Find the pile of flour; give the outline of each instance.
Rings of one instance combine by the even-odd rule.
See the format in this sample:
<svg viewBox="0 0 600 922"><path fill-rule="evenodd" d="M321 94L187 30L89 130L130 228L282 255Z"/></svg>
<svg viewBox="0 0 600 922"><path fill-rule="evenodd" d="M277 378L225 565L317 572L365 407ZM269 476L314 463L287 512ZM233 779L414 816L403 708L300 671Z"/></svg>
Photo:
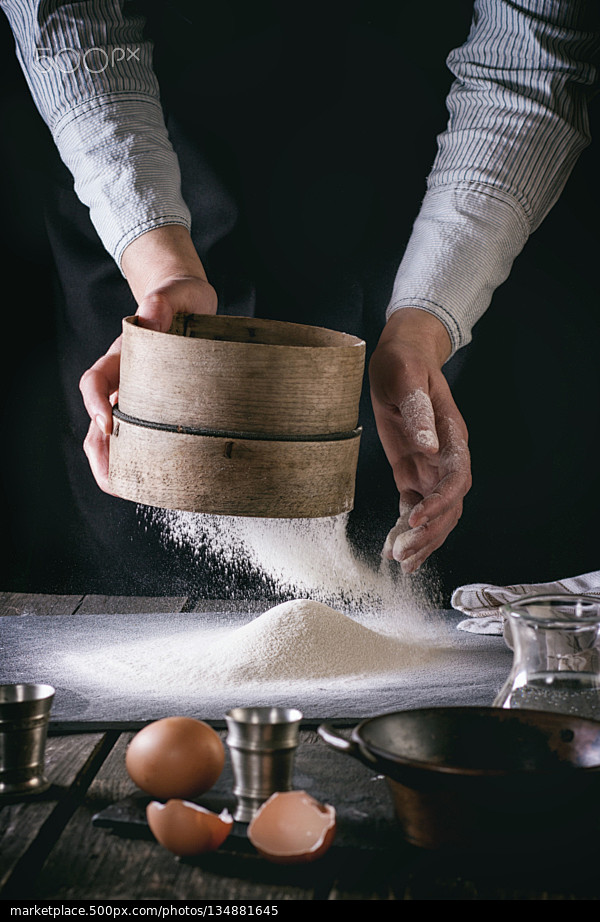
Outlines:
<svg viewBox="0 0 600 922"><path fill-rule="evenodd" d="M68 668L89 677L94 674L110 680L123 690L155 694L159 688L163 693L187 691L193 693L207 694L250 686L263 688L278 685L297 692L326 687L329 682L351 686L387 676L388 682L401 672L425 666L437 657L437 645L420 638L411 642L372 630L348 615L319 602L303 599L294 599L276 606L238 626L193 630L106 647L86 656L72 655L68 657Z"/></svg>
<svg viewBox="0 0 600 922"><path fill-rule="evenodd" d="M203 674L225 683L238 682L257 682L333 678L344 676L361 676L393 671L402 667L411 657L405 643L380 634L322 603L309 600L292 600L274 607L244 626L235 630L209 647L202 658Z"/></svg>

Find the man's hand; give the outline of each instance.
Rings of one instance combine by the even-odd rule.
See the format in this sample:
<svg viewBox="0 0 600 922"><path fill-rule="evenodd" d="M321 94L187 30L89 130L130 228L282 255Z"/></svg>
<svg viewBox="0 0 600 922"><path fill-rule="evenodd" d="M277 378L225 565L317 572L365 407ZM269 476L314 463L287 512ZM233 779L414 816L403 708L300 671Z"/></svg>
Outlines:
<svg viewBox="0 0 600 922"><path fill-rule="evenodd" d="M203 267L186 229L177 225L170 225L150 231L133 241L124 252L122 263L124 272L138 305L137 315L143 326L164 332L168 331L175 313L182 312L214 314L217 308L217 294L207 280ZM99 486L106 492L111 493L108 480L109 439L112 428L112 408L117 399L120 367L121 341L120 336L81 378L80 388L86 408L91 419L84 447L92 472Z"/></svg>
<svg viewBox="0 0 600 922"><path fill-rule="evenodd" d="M392 314L383 331L369 368L372 401L379 436L393 471L400 498L398 521L388 535L382 556L400 561L404 573L413 573L435 549L440 547L461 516L464 498L471 485L470 459L466 426L455 404L441 368L451 352L450 340L444 325L433 315L417 308L403 308Z"/></svg>

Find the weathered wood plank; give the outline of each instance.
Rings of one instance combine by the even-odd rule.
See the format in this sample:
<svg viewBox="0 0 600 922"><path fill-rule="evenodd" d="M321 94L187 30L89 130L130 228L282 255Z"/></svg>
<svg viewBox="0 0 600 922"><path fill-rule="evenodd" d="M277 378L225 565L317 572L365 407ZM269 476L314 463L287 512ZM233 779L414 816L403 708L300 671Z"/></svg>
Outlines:
<svg viewBox="0 0 600 922"><path fill-rule="evenodd" d="M179 860L153 841L122 839L91 825L92 805L88 804L76 812L50 855L37 880L32 883L30 898L77 899L218 899L222 900L245 899L311 899L313 891L307 886L295 886L282 879L281 869L269 868L266 878L257 868L263 862L232 858L223 852L188 860Z"/></svg>
<svg viewBox="0 0 600 922"><path fill-rule="evenodd" d="M578 868L572 863L570 867L560 867L567 854L561 855L558 864L552 863L545 867L542 861L535 867L535 854L519 859L514 856L474 855L458 858L453 854L430 853L406 846L395 854L373 855L364 854L356 860L346 862L329 895L330 900L482 900L569 901L598 900L600 895L596 867Z"/></svg>
<svg viewBox="0 0 600 922"><path fill-rule="evenodd" d="M96 805L114 803L134 794L139 790L128 775L125 766L125 756L127 747L135 732L122 732L105 760L100 770L91 783L87 793L87 800Z"/></svg>
<svg viewBox="0 0 600 922"><path fill-rule="evenodd" d="M191 610L195 612L226 613L252 613L261 614L277 603L275 602L248 600L212 600L196 600Z"/></svg>
<svg viewBox="0 0 600 922"><path fill-rule="evenodd" d="M461 854L455 850L439 852L407 847L407 852L396 861L390 855L382 862L372 880L385 880L394 899L407 900L527 900L562 901L598 900L600 893L596 862L592 847L585 848L580 841L574 849L562 849L555 854L529 851L525 854L515 852L504 855L480 853ZM515 829L515 842L518 843L519 830Z"/></svg>
<svg viewBox="0 0 600 922"><path fill-rule="evenodd" d="M41 615L70 615L75 613L83 599L84 595L54 595L10 592L2 592L0 596L0 616Z"/></svg>
<svg viewBox="0 0 600 922"><path fill-rule="evenodd" d="M186 601L186 597L109 596L105 595L86 595L78 609L77 614L124 614L147 613L176 612L181 611Z"/></svg>
<svg viewBox="0 0 600 922"><path fill-rule="evenodd" d="M47 740L45 761L46 775L53 785L46 793L30 800L0 805L0 889L5 886L17 864L35 844L45 828L45 837L52 836L51 818L58 805L64 802L67 795L79 781L84 770L105 736L97 733L71 737L52 737Z"/></svg>
<svg viewBox="0 0 600 922"><path fill-rule="evenodd" d="M150 613L173 612L188 610L188 600L186 596L112 596L95 594L79 595L52 595L28 593L2 592L0 596L0 616L32 614L37 615L104 614ZM253 612L260 613L275 604L264 601L216 600L194 600L190 610L201 612Z"/></svg>

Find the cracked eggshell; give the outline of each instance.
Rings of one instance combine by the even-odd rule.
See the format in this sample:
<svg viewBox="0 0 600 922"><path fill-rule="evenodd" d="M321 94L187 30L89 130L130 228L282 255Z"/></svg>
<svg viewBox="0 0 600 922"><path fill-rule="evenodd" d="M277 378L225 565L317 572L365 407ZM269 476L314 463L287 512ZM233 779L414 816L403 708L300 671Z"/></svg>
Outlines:
<svg viewBox="0 0 600 922"><path fill-rule="evenodd" d="M300 863L314 861L326 852L334 839L336 828L336 811L331 805L321 804L304 791L276 792L261 806L248 826L248 837L253 845L262 856L273 862L284 864Z"/></svg>
<svg viewBox="0 0 600 922"><path fill-rule="evenodd" d="M154 836L161 845L178 856L192 856L217 849L225 840L233 827L233 818L226 809L218 815L194 803L177 799L171 799L164 804L152 800L147 806L146 813L148 824Z"/></svg>

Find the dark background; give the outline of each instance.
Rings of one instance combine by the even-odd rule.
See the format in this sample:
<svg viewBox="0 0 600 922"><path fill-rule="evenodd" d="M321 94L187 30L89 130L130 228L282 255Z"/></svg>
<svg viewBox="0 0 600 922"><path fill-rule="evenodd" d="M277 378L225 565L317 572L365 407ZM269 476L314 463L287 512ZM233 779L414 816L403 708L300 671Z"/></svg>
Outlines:
<svg viewBox="0 0 600 922"><path fill-rule="evenodd" d="M244 255L229 279L227 249L207 255L211 277L233 313L247 274L252 280L257 316L279 316L346 329L366 337L369 353L376 344L397 265L419 207L435 151L435 139L446 123L445 97L452 78L445 66L446 54L467 37L472 3L428 3L218 4L198 21L198 4L174 3L171 24L158 23L157 69L171 82L166 102L191 198L198 194L186 164L187 114L201 112L211 157L229 178L229 191L242 202L235 255ZM447 367L455 397L469 427L474 483L460 524L427 566L447 598L455 585L473 581L512 583L547 581L599 568L597 526L600 501L598 462L600 393L598 264L600 257L598 151L594 145L583 153L560 201L532 238L474 332L474 340ZM77 298L74 272L68 297L54 270L50 243L61 248L60 208L70 197L70 179L58 162L49 133L35 110L17 62L8 22L0 17L2 262L2 442L0 508L6 538L0 566L3 590L124 593L183 592L222 595L232 591L225 581L207 586L184 550L174 557L138 524L130 503L99 494L80 449L87 426L77 392L77 378L120 332L118 318L135 309L92 230L87 228L86 258L104 260L95 290L106 299L108 320L98 335L82 336L72 320ZM307 130L303 134L294 115L299 162L317 161L342 140L348 159L311 176L310 196L301 186L290 189L276 156L256 155L254 174L239 151L256 147L262 123L256 113L277 110L281 137L292 138L292 118L282 100L259 109L273 85L267 68L270 28L281 16L299 55L286 66L307 71L295 100ZM366 388L360 416L365 432L349 533L357 547L375 556L397 514L391 475L375 437ZM290 214L288 249L269 247L268 222L260 223L261 207L276 225L282 211ZM329 80L344 88L339 107L314 108ZM182 47L171 57L167 42L169 27L193 56L194 68L184 70ZM322 34L321 52L302 58L303 29L307 44ZM92 528L80 513L82 495L99 521ZM67 222L86 222L85 209L71 205ZM86 293L82 286L81 320L85 329ZM592 131L598 120L597 100L591 107ZM86 279L86 259L80 259L76 270ZM53 215L50 238L45 227L48 211ZM299 259L308 238L310 260ZM111 285L122 289L114 304ZM268 189L269 207L258 198Z"/></svg>

